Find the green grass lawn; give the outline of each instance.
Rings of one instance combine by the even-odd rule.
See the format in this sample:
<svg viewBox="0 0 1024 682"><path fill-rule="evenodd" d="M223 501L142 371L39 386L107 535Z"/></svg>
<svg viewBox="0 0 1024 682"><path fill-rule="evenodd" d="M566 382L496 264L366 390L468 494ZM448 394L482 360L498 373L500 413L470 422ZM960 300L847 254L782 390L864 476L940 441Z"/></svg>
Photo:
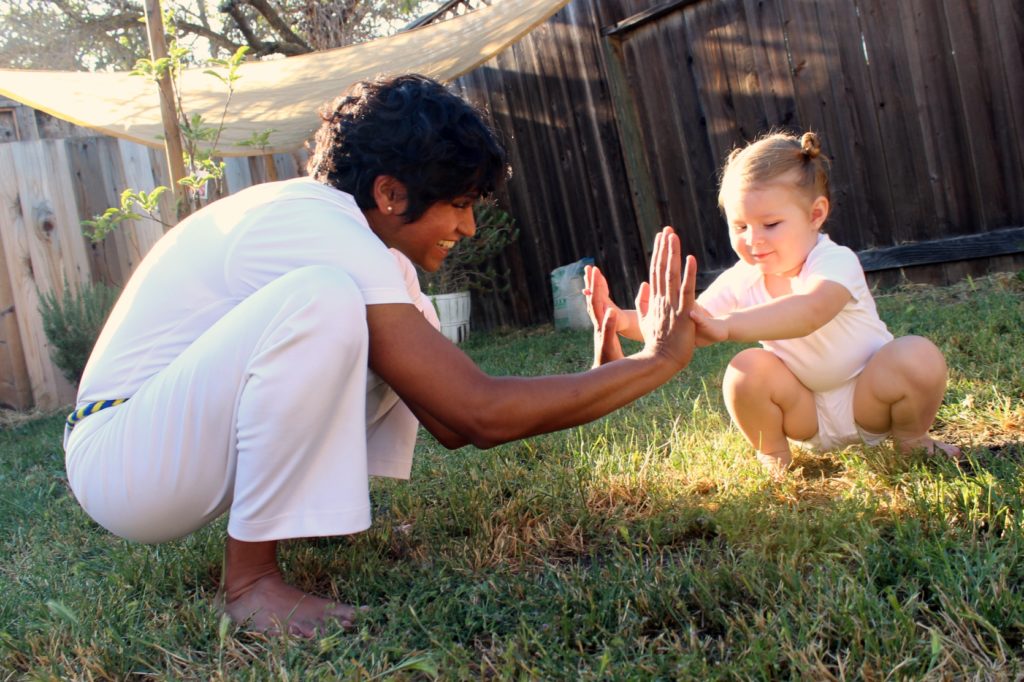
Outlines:
<svg viewBox="0 0 1024 682"><path fill-rule="evenodd" d="M372 607L354 632L333 631L315 642L245 633L220 617L210 603L217 589L224 535L223 521L181 541L155 546L135 545L106 534L81 511L67 487L60 444L62 415L6 419L0 437L0 680L13 679L545 679L1020 679L1024 674L1024 464L1024 278L1004 276L942 288L916 287L878 296L879 309L895 334L919 333L935 340L945 353L952 372L937 431L965 447L965 463L897 455L892 449L855 447L821 456L797 455L794 472L778 483L762 472L724 410L718 382L735 345L702 349L679 378L616 414L580 428L483 451L447 451L422 436L411 482L374 481L374 527L357 537L288 542L282 554L288 577L304 589ZM589 364L590 335L540 329L473 337L465 349L493 374L576 372Z"/></svg>

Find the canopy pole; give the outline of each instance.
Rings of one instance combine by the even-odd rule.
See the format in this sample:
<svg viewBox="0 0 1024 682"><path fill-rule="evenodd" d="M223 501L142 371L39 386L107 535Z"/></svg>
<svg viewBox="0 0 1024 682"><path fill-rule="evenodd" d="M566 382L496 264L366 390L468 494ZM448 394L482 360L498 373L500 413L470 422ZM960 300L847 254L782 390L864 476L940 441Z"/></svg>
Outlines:
<svg viewBox="0 0 1024 682"><path fill-rule="evenodd" d="M168 69L158 81L160 95L161 115L164 132L164 144L171 184L174 193L177 215L173 218L178 219L185 217L189 212L186 189L179 181L185 177L184 157L174 94L173 83ZM164 33L164 28L160 4L160 0L145 0L144 7L151 59L155 61L168 56Z"/></svg>

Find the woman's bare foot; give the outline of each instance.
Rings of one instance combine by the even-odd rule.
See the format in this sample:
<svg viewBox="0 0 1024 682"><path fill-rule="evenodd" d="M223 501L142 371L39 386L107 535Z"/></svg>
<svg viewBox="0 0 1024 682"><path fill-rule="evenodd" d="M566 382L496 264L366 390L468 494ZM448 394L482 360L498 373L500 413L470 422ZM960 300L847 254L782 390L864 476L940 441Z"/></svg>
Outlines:
<svg viewBox="0 0 1024 682"><path fill-rule="evenodd" d="M951 444L936 440L927 435L921 437L897 442L898 451L905 454L922 448L928 454L944 453L949 459L958 460L962 457L962 452L960 448Z"/></svg>
<svg viewBox="0 0 1024 682"><path fill-rule="evenodd" d="M222 586L224 612L235 622L269 634L287 633L309 638L322 631L329 621L335 621L345 628L353 627L357 612L355 608L310 595L284 582L277 561L277 541L248 542L235 539L229 535L227 539Z"/></svg>
<svg viewBox="0 0 1024 682"><path fill-rule="evenodd" d="M334 621L346 629L354 626L357 610L351 606L335 603L325 599L307 594L285 582L278 572L260 578L245 591L225 601L224 610L232 620L253 629L275 635L285 633L310 638L317 635L329 621Z"/></svg>

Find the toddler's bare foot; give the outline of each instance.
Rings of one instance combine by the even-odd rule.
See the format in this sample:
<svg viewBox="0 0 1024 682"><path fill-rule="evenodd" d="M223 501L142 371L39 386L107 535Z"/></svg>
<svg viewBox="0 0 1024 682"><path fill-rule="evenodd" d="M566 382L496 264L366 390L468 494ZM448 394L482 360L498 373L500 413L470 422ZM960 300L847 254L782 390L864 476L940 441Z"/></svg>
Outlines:
<svg viewBox="0 0 1024 682"><path fill-rule="evenodd" d="M957 446L936 440L927 435L917 438L898 442L898 448L900 452L906 454L918 449L923 449L929 454L944 453L949 459L958 460L962 457L962 450Z"/></svg>
<svg viewBox="0 0 1024 682"><path fill-rule="evenodd" d="M792 454L788 451L766 453L758 452L754 452L758 462L775 478L782 478L792 462Z"/></svg>
<svg viewBox="0 0 1024 682"><path fill-rule="evenodd" d="M337 604L328 600L307 594L285 582L279 573L272 573L257 580L239 594L231 595L231 599L225 601L224 610L234 622L246 624L253 629L275 635L286 631L290 634L312 639L328 622L333 620L346 629L353 627L357 612L352 606Z"/></svg>

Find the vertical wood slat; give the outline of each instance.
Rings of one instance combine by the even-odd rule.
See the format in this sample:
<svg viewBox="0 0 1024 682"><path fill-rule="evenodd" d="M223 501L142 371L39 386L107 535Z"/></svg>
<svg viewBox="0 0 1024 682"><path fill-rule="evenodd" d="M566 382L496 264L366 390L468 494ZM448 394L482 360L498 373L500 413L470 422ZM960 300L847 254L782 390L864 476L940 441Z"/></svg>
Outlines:
<svg viewBox="0 0 1024 682"><path fill-rule="evenodd" d="M1002 61L1002 82L996 89L1006 97L1006 108L998 124L1006 133L1005 144L1012 148L1006 152L1015 157L1018 170L1024 175L1024 125L1020 125L1024 118L1024 54L1024 3L1014 0L988 0L981 3L982 11L992 16L990 21L996 24L997 40ZM1009 184L1013 215L1018 216L1024 214L1024 193L1012 189L1015 185ZM1024 181L1018 181L1016 188L1024 187Z"/></svg>
<svg viewBox="0 0 1024 682"><path fill-rule="evenodd" d="M894 243L918 241L933 237L925 209L929 193L920 186L918 180L927 174L922 133L913 97L913 86L907 59L905 34L908 29L887 0L857 0L873 88L868 96L873 98L893 201L894 218L891 230Z"/></svg>
<svg viewBox="0 0 1024 682"><path fill-rule="evenodd" d="M616 39L605 39L602 66L607 75L622 153L626 166L626 177L644 253L653 251L653 239L650 235L661 222L654 200L654 181L642 150L644 149L642 126L635 99L631 95L626 73L622 42ZM621 230L616 230L621 244L627 241L621 237ZM627 271L631 265L624 265L622 270Z"/></svg>
<svg viewBox="0 0 1024 682"><path fill-rule="evenodd" d="M962 162L963 183L967 186L973 225L984 225L990 213L993 220L1005 221L1006 194L998 168L998 157L994 144L1000 133L993 128L993 100L990 80L998 75L989 73L984 55L993 51L987 46L979 43L983 36L976 7L969 8L961 1L950 3L944 1L932 11L944 18L948 35L949 53L953 55L952 63L953 81L962 111L962 120L969 120L969 129L963 139L966 147ZM991 202L983 200L983 192L995 200Z"/></svg>
<svg viewBox="0 0 1024 682"><path fill-rule="evenodd" d="M175 221L164 216L162 210L158 212L159 221L146 216L138 220L126 221L118 230L118 237L124 239L126 248L123 256L127 259L120 264L125 272L132 272L152 246L163 236L164 226L160 220L170 225ZM139 191L152 192L158 185L148 148L126 140L118 140L118 148L123 171L123 187Z"/></svg>
<svg viewBox="0 0 1024 682"><path fill-rule="evenodd" d="M626 94L619 96L620 106L631 106L625 100L627 95L633 99L639 122L639 135L633 135L623 155L634 158L629 167L646 165L646 182L650 184L653 194L648 199L657 214L657 220L641 226L646 254L650 252L654 235L662 225L671 224L680 230L685 251L701 254L708 251L703 241L710 232L702 221L698 179L694 173L698 165L693 157L706 151L706 138L698 93L697 76L686 66L689 45L682 24L682 16L677 13L654 31L645 31L620 42L617 52L622 58L621 67L625 74ZM672 147L687 151L681 154L667 153L658 144L663 133L678 141ZM651 69L645 58L651 51L657 53L665 69ZM658 83L668 79L675 85L669 90ZM664 36L673 36L672 40L660 40ZM629 116L631 112L623 111L620 116Z"/></svg>
<svg viewBox="0 0 1024 682"><path fill-rule="evenodd" d="M626 194L628 183L624 177L625 165L616 145L622 126L615 118L612 93L604 78L597 77L604 70L602 42L596 32L583 30L596 25L592 6L587 3L573 3L565 8L564 30L570 34L569 49L565 51L566 88L563 95L573 115L571 120L578 149L575 161L578 170L576 182L590 188L595 201L582 203L586 210L574 212L572 231L579 234L587 254L603 264L625 295L629 296L646 271L636 265L646 263L651 240L644 238L660 228L659 223L649 218L645 220L637 214L633 202L618 199ZM607 230L579 228L603 223L609 226Z"/></svg>
<svg viewBox="0 0 1024 682"><path fill-rule="evenodd" d="M225 179L228 193L233 194L252 185L253 181L252 173L250 167L248 157L231 157L225 159Z"/></svg>
<svg viewBox="0 0 1024 682"><path fill-rule="evenodd" d="M40 133L36 118L33 110L27 107L17 106L14 111L17 122L19 135L18 139L22 141L40 140Z"/></svg>
<svg viewBox="0 0 1024 682"><path fill-rule="evenodd" d="M52 363L39 309L40 294L62 290L65 280L73 288L90 277L89 261L78 228L78 218L68 170L69 163L63 141L38 141L0 146L0 167L15 169L13 173L0 174L0 233L18 319L18 325L34 402L40 408L53 409L74 401L75 390Z"/></svg>
<svg viewBox="0 0 1024 682"><path fill-rule="evenodd" d="M876 111L871 75L865 51L857 7L851 2L816 3L818 23L822 32L823 44L834 49L834 57L830 64L830 97L824 105L833 114L836 127L830 130L825 143L827 152L833 160L834 204L829 230L838 227L841 242L855 248L866 248L893 243L893 229L896 219L885 156L886 149L883 142Z"/></svg>
<svg viewBox="0 0 1024 682"><path fill-rule="evenodd" d="M66 142L80 220L89 220L103 213L107 208L118 205L121 177L118 145L116 139L104 137L70 138ZM115 287L123 285L131 272L125 268L128 261L124 239L115 232L99 242L87 244L94 280Z"/></svg>
<svg viewBox="0 0 1024 682"><path fill-rule="evenodd" d="M691 171L695 202L700 207L702 238L700 247L706 266L717 268L733 263L734 258L717 204L719 172L731 150L753 139L765 129L767 120L762 99L758 90L766 74L758 73L757 66L762 61L757 58L748 38L750 31L742 0L726 0L716 3L697 3L682 12L700 99L700 109L706 121L702 131L693 130L688 140L688 146L700 145L699 132L705 133L708 156L697 161ZM684 110L677 115L683 127L692 115ZM667 148L663 153L672 154Z"/></svg>
<svg viewBox="0 0 1024 682"><path fill-rule="evenodd" d="M548 139L548 121L540 100L539 75L536 69L526 58L531 50L535 49L538 36L530 35L523 41L515 45L498 59L503 71L512 104L507 112L513 131L510 145L515 148L513 160L512 192L518 176L537 170L544 181L535 184L532 196L524 192L515 192L522 202L516 212L521 223L521 239L530 239L534 242L527 247L533 255L532 269L527 273L528 296L539 304L545 312L553 310L544 276L560 262L556 229L560 221L554 212L558 189L547 178L558 173L557 165L553 168L546 164L551 154L551 143ZM518 105L523 101L539 102L535 113Z"/></svg>
<svg viewBox="0 0 1024 682"><path fill-rule="evenodd" d="M506 77L496 66L486 66L463 77L459 82L471 98L485 104L496 126L505 132L509 162L513 175L505 194L508 198L507 208L517 219L520 230L520 236L514 248L517 258L510 258L506 261L511 269L511 285L518 294L519 301L513 310L518 321L530 320L529 314L519 318L521 304L525 303L534 310L545 310L543 301L544 289L539 282L542 274L538 265L542 260L545 240L534 226L546 224L533 201L528 201L524 194L512 191L517 177L527 172L527 164L533 160L527 148L533 138L524 132L527 128L523 119L512 115L512 103L520 91L518 80L510 75ZM491 300L481 301L486 314L494 315L501 303ZM513 49L501 57L501 64L509 64L514 57Z"/></svg>
<svg viewBox="0 0 1024 682"><path fill-rule="evenodd" d="M978 201L978 185L974 166L970 162L971 154L966 123L953 60L946 57L954 51L950 43L946 17L933 0L913 0L899 3L898 9L907 28L908 60L913 82L913 90L922 127L927 174L918 180L929 189L937 228L945 232L957 225L981 224L983 220Z"/></svg>
<svg viewBox="0 0 1024 682"><path fill-rule="evenodd" d="M1001 40L991 0L979 0L969 4L960 0L943 0L959 89L963 104L965 120L970 122L967 138L977 184L975 188L977 205L982 217L978 224L1007 223L1013 212L1012 208L1022 205L1021 189L1024 185L1024 163L1018 152L1014 133L1023 119L1014 120L1007 90L1014 85L1006 83L1003 56L998 47Z"/></svg>
<svg viewBox="0 0 1024 682"><path fill-rule="evenodd" d="M23 411L33 405L32 390L19 329L14 292L7 274L5 252L0 238L0 260L5 266L0 274L0 406ZM0 230L6 229L0 216ZM0 191L0 198L7 195Z"/></svg>

